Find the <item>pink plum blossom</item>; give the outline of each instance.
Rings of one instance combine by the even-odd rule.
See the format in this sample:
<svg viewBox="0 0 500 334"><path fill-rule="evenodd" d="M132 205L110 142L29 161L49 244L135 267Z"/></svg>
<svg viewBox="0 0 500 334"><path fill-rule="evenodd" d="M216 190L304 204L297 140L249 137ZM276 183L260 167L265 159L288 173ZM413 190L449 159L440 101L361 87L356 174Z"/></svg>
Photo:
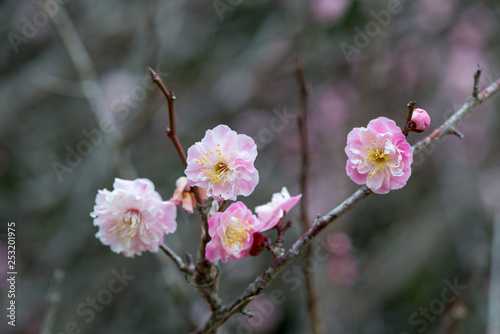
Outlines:
<svg viewBox="0 0 500 334"><path fill-rule="evenodd" d="M236 259L242 258L252 246L253 242L256 222L256 218L243 202L239 201L231 204L224 212L217 212L208 220L209 228L209 234L212 239L206 246L206 258L215 264L220 258L225 264L229 258Z"/></svg>
<svg viewBox="0 0 500 334"><path fill-rule="evenodd" d="M196 205L196 199L194 194L191 190L186 177L182 176L177 179L176 184L176 188L172 197L170 200L173 203L178 206L182 206L184 210L190 213L193 213L193 209ZM208 199L206 193L206 189L202 188L198 188L202 200Z"/></svg>
<svg viewBox="0 0 500 334"><path fill-rule="evenodd" d="M413 131L418 132L423 132L430 124L430 117L426 111L422 109L419 108L415 108L413 112L411 120L415 125L415 129L411 130Z"/></svg>
<svg viewBox="0 0 500 334"><path fill-rule="evenodd" d="M347 175L357 184L366 184L374 193L381 194L385 194L392 190L399 189L405 185L411 174L411 165L413 161L413 154L412 149L401 130L394 121L384 117L379 117L370 121L367 128L355 128L348 134L345 152L348 158L346 166Z"/></svg>
<svg viewBox="0 0 500 334"><path fill-rule="evenodd" d="M106 189L99 190L96 199L96 204L90 216L94 218L94 225L99 227L96 237L100 239L103 244L111 246L112 252L121 253L128 257L134 257L134 255L141 255L143 251L157 252L160 244L162 244L165 234L175 232L177 227L176 218L176 208L174 204L167 201L163 201L150 180L142 178L133 181L116 178L113 185L113 192Z"/></svg>
<svg viewBox="0 0 500 334"><path fill-rule="evenodd" d="M259 221L258 229L260 232L267 231L273 228L285 215L300 199L302 195L300 194L296 196L291 197L286 187L283 187L280 193L273 193L271 201L266 204L258 206L255 209Z"/></svg>
<svg viewBox="0 0 500 334"><path fill-rule="evenodd" d="M253 164L257 155L257 147L253 139L248 136L242 134L238 134L226 125L219 125L211 130L207 130L205 136L201 141L196 143L188 149L187 160L188 165L185 171L190 186L198 186L203 188L207 188L207 194L217 200L235 200L238 195L247 196L253 192L259 180L259 175Z"/></svg>

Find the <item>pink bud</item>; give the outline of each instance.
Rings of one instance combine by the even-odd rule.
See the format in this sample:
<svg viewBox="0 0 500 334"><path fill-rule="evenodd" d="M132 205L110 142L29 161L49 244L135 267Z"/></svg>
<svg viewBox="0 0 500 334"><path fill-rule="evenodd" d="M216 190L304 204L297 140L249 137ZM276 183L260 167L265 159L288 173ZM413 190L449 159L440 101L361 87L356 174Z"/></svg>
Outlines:
<svg viewBox="0 0 500 334"><path fill-rule="evenodd" d="M430 117L426 111L422 109L418 108L417 108L413 110L412 118L412 122L415 123L415 128L411 131L419 132L423 132L430 124Z"/></svg>

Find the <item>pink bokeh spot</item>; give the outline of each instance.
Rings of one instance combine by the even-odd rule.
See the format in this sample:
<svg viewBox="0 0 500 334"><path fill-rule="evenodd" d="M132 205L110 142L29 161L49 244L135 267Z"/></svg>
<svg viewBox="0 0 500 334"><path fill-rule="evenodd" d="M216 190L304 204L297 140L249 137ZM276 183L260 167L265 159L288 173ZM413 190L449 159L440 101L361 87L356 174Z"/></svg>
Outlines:
<svg viewBox="0 0 500 334"><path fill-rule="evenodd" d="M188 149L187 160L188 165L185 171L189 185L207 188L207 194L217 200L235 200L238 195L248 196L252 193L259 181L259 175L253 164L257 155L257 147L253 139L248 136L242 134L238 134L226 125L219 125L211 130L207 130L205 136L201 141L196 143Z"/></svg>
<svg viewBox="0 0 500 334"><path fill-rule="evenodd" d="M350 237L346 234L341 232L338 232L328 236L327 240L330 251L336 255L344 255L348 254L351 250L352 249L352 245Z"/></svg>
<svg viewBox="0 0 500 334"><path fill-rule="evenodd" d="M366 184L374 193L381 194L385 194L392 190L399 189L405 185L411 174L411 165L413 161L413 154L411 146L407 141L401 130L394 121L384 117L379 117L370 121L367 127L355 128L348 134L345 152L348 158L346 166L347 175L356 183L361 185Z"/></svg>
<svg viewBox="0 0 500 334"><path fill-rule="evenodd" d="M277 223L281 220L290 209L293 208L300 199L302 195L300 194L296 196L291 197L286 187L283 187L280 193L273 193L271 201L266 204L258 206L255 209L258 219L258 225L257 229L261 232L267 231L275 227Z"/></svg>
<svg viewBox="0 0 500 334"><path fill-rule="evenodd" d="M177 227L176 218L176 208L173 203L162 200L161 196L155 191L153 183L147 179L137 179L133 181L116 178L113 187L113 192L106 189L99 190L96 199L94 210L90 215L94 220L94 225L99 227L96 237L105 245L109 245L114 253L122 253L129 258L135 255L141 255L143 251L157 252L166 234L175 232Z"/></svg>
<svg viewBox="0 0 500 334"><path fill-rule="evenodd" d="M311 0L311 10L314 17L317 21L322 22L328 22L333 23L337 21L342 18L351 3L347 0Z"/></svg>
<svg viewBox="0 0 500 334"><path fill-rule="evenodd" d="M334 283L345 286L350 284L354 282L358 275L358 265L356 259L352 255L348 254L347 255L335 257L330 263L329 269L331 278Z"/></svg>
<svg viewBox="0 0 500 334"><path fill-rule="evenodd" d="M229 258L239 259L246 255L247 250L251 249L253 242L253 235L256 231L255 229L256 219L252 212L247 208L243 202L235 202L228 207L223 213L217 212L208 220L209 228L209 234L212 239L206 246L206 258L213 263L217 263L220 258L225 264Z"/></svg>
<svg viewBox="0 0 500 334"><path fill-rule="evenodd" d="M422 132L429 127L430 123L430 117L428 113L424 110L419 108L415 108L413 112L412 117L412 122L415 123L415 129L412 131L418 132Z"/></svg>

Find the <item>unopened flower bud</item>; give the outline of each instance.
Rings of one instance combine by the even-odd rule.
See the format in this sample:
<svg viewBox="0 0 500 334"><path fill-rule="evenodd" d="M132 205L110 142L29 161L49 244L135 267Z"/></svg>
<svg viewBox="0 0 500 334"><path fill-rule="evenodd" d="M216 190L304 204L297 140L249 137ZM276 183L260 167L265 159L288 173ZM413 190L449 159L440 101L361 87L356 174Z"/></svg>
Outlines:
<svg viewBox="0 0 500 334"><path fill-rule="evenodd" d="M430 117L426 111L422 109L419 108L415 108L413 112L411 121L415 124L415 128L410 131L420 132L423 132L430 124Z"/></svg>

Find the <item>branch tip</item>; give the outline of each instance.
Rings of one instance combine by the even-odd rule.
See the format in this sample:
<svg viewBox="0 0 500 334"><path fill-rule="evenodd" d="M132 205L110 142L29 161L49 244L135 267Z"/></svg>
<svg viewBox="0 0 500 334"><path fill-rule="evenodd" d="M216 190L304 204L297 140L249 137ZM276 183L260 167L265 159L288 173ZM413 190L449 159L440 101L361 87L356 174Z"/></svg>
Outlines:
<svg viewBox="0 0 500 334"><path fill-rule="evenodd" d="M482 70L478 63L477 66L477 68L475 73L474 75L474 79L473 92L472 94L473 98L478 99L479 89L478 84L479 86L479 80Z"/></svg>
<svg viewBox="0 0 500 334"><path fill-rule="evenodd" d="M463 139L464 137L463 133L460 132L460 131L453 127L453 128L450 129L450 130L452 134L457 136L458 138Z"/></svg>
<svg viewBox="0 0 500 334"><path fill-rule="evenodd" d="M153 81L157 81L158 80L158 76L156 72L150 67L148 67L148 69L149 71Z"/></svg>

